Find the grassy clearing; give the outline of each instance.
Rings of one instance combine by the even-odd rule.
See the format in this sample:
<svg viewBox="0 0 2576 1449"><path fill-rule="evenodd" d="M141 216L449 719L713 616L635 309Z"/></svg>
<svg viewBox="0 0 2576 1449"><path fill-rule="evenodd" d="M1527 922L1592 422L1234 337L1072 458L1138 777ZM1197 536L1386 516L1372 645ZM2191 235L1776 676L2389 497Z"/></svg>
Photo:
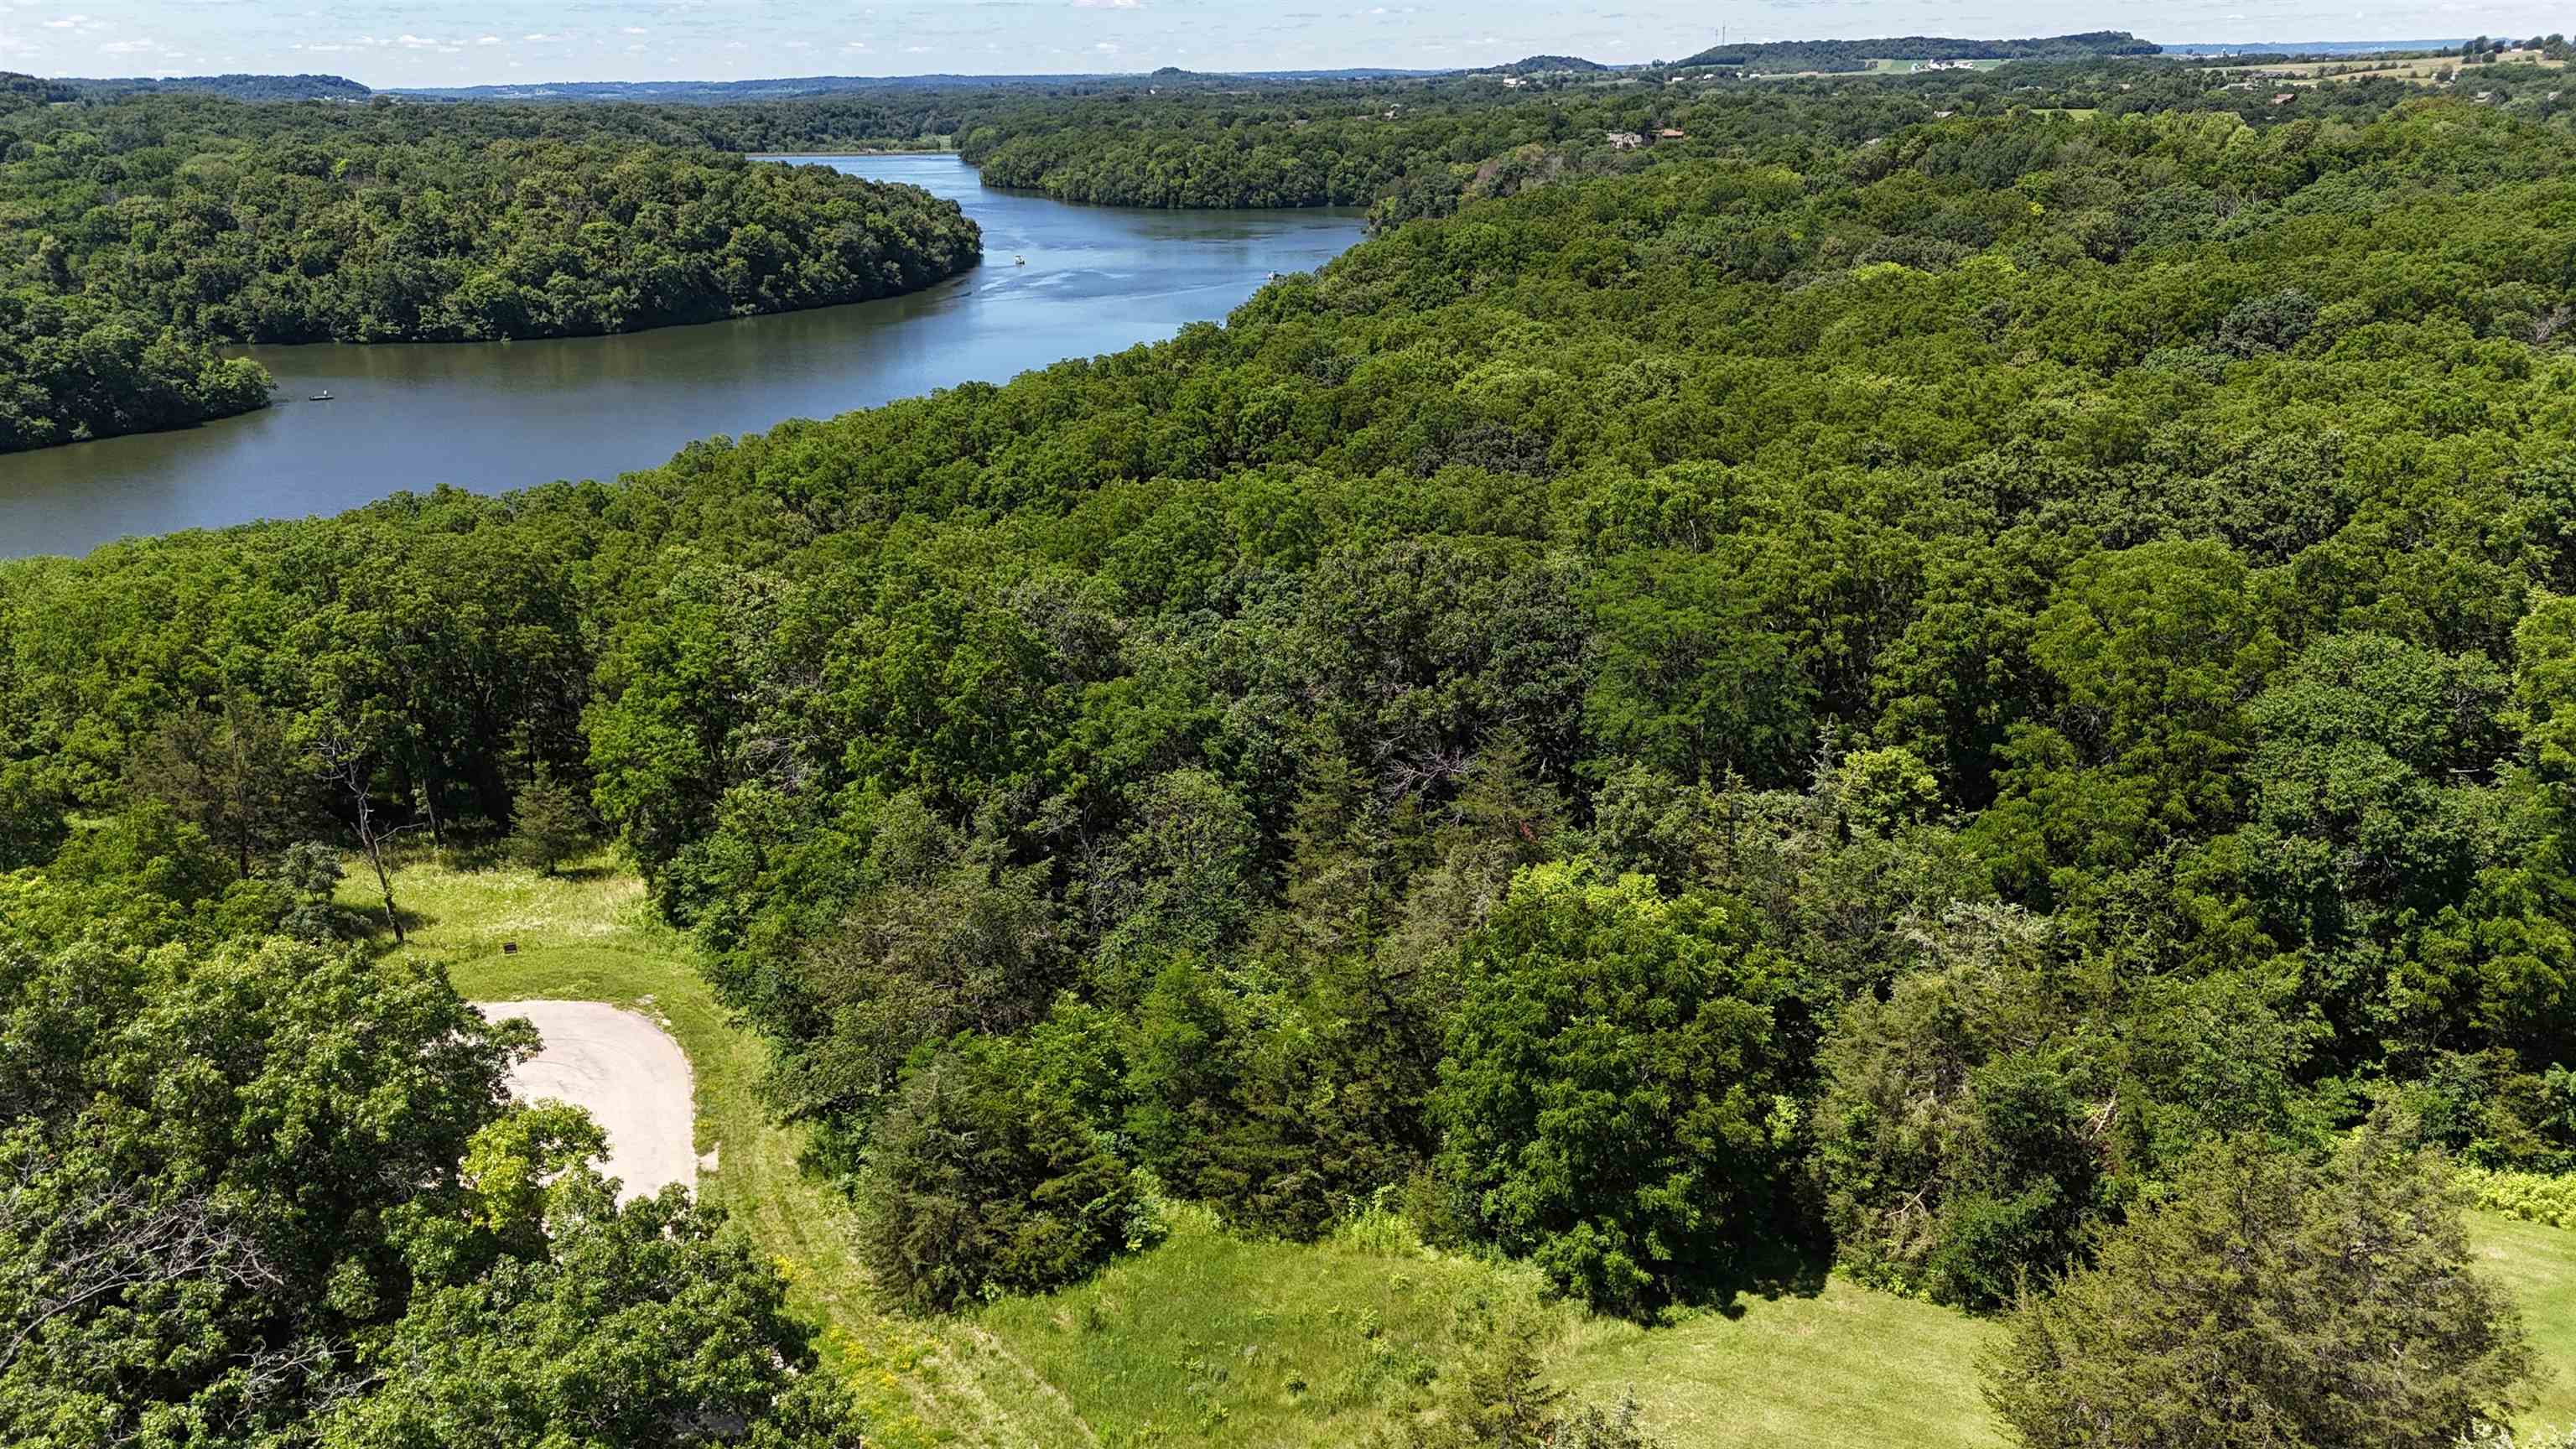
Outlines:
<svg viewBox="0 0 2576 1449"><path fill-rule="evenodd" d="M1435 1375L1506 1321L1532 1316L1560 1334L1572 1315L1541 1307L1536 1277L1480 1261L1428 1252L1400 1232L1302 1246L1244 1241L1223 1231L1204 1209L1175 1209L1170 1237L1151 1251L1122 1260L1084 1284L1045 1297L1009 1299L978 1311L973 1319L1064 1391L1106 1444L1319 1446L1355 1444L1411 1408L1426 1405Z"/></svg>
<svg viewBox="0 0 2576 1449"><path fill-rule="evenodd" d="M1553 1335L1552 1376L1575 1396L1607 1403L1632 1390L1670 1449L1809 1449L1813 1446L1973 1449L2002 1443L1978 1396L1974 1360L1991 1324L1831 1279L1817 1295L1758 1299L1651 1330L1541 1305L1536 1280L1517 1269L1424 1251L1399 1231L1357 1232L1311 1247L1241 1241L1197 1209L1176 1209L1166 1241L1056 1295L1005 1300L960 1317L923 1322L879 1312L849 1248L844 1204L798 1171L799 1134L771 1122L755 1091L766 1048L731 1022L693 969L686 940L654 922L634 877L594 859L555 879L516 869L460 870L424 861L404 867L395 884L414 950L441 961L470 999L593 999L641 1009L664 1023L690 1057L696 1077L696 1147L720 1158L700 1184L790 1276L798 1310L823 1327L827 1356L852 1384L886 1449L948 1444L1033 1449L1080 1445L1293 1449L1358 1443L1425 1400L1427 1383L1510 1314L1541 1314ZM2480 1211L2469 1220L2482 1259L2519 1300L2542 1360L2556 1371L2523 1421L2526 1427L2576 1423L2576 1233ZM342 898L355 911L372 902L353 874Z"/></svg>
<svg viewBox="0 0 2576 1449"><path fill-rule="evenodd" d="M825 1352L869 1411L875 1444L895 1449L960 1442L1015 1449L1086 1443L1091 1437L1054 1392L976 1332L896 1318L876 1310L847 1241L845 1204L797 1169L802 1135L773 1123L754 1091L767 1057L758 1038L735 1027L690 964L686 939L653 921L638 880L595 859L550 879L519 869L460 870L426 860L404 866L395 881L411 949L444 962L457 989L472 1000L573 999L609 1002L643 1011L670 1030L692 1062L696 1096L696 1149L717 1154L717 1167L701 1174L701 1192L728 1212L789 1277L799 1313L822 1327ZM372 906L372 879L344 881L342 902L357 911Z"/></svg>
<svg viewBox="0 0 2576 1449"><path fill-rule="evenodd" d="M1675 1449L1724 1446L1800 1449L1863 1445L1934 1449L1977 1449L2004 1443L1981 1402L1974 1359L1992 1325L1950 1310L1873 1291L1835 1277L1815 1296L1747 1299L1736 1314L1703 1313L1673 1327L1651 1329L1596 1318L1579 1326L1557 1373L1566 1388L1603 1403L1633 1391L1649 1428Z"/></svg>
<svg viewBox="0 0 2576 1449"><path fill-rule="evenodd" d="M2468 1215L2472 1240L2485 1267L2507 1286L2520 1306L2535 1352L2550 1372L2520 1424L2525 1431L2576 1425L2576 1231L2511 1218L2498 1213L2479 1211Z"/></svg>

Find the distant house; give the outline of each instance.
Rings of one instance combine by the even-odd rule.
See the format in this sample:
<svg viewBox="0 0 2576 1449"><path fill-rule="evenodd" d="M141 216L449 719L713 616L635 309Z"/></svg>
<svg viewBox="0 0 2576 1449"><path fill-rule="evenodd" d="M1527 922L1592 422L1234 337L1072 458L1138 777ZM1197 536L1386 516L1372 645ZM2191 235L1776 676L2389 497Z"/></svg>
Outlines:
<svg viewBox="0 0 2576 1449"><path fill-rule="evenodd" d="M1605 131L1604 140L1615 150L1625 150L1636 149L1644 144L1644 136L1636 132L1614 131Z"/></svg>
<svg viewBox="0 0 2576 1449"><path fill-rule="evenodd" d="M1955 110L1937 110L1932 113L1934 119L1947 119L1957 114Z"/></svg>
<svg viewBox="0 0 2576 1449"><path fill-rule="evenodd" d="M1657 140L1677 140L1686 138L1686 132L1680 129L1667 127L1658 129L1654 134Z"/></svg>
<svg viewBox="0 0 2576 1449"><path fill-rule="evenodd" d="M1519 76L1505 76L1502 82L1506 88L1521 88L1527 84L1526 78Z"/></svg>
<svg viewBox="0 0 2576 1449"><path fill-rule="evenodd" d="M2270 104L2276 106L2292 103L2296 98L2296 92L2285 91L2274 94L2270 99Z"/></svg>

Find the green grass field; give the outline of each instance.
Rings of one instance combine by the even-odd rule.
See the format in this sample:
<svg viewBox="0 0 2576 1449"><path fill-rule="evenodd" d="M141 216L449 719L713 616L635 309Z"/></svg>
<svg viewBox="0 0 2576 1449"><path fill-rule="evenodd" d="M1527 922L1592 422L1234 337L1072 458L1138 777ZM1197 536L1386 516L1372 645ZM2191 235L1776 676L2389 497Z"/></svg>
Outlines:
<svg viewBox="0 0 2576 1449"><path fill-rule="evenodd" d="M2472 1236L2485 1267L2511 1290L2520 1306L2536 1353L2551 1372L2536 1391L2536 1402L2523 1417L2524 1428L2576 1427L2576 1231L2519 1220L2495 1213L2472 1212L2469 1219Z"/></svg>
<svg viewBox="0 0 2576 1449"><path fill-rule="evenodd" d="M1606 1403L1633 1391L1652 1430L1672 1449L1971 1449L2003 1443L1979 1399L1974 1361L1989 1324L1832 1278L1816 1295L1753 1299L1649 1329L1543 1304L1534 1277L1509 1267L1425 1250L1400 1231L1353 1231L1316 1246L1243 1241L1194 1208L1174 1209L1167 1239L1070 1289L925 1322L881 1312L847 1245L845 1205L797 1168L798 1135L771 1122L754 1092L767 1049L730 1021L689 963L687 941L653 921L637 880L600 859L555 880L514 869L463 871L424 862L404 867L395 883L414 949L446 964L458 989L472 999L587 999L635 1007L661 1019L689 1056L696 1076L697 1149L719 1155L701 1186L792 1279L797 1307L823 1329L828 1357L869 1410L876 1444L891 1446L1220 1446L1265 1449L1353 1444L1424 1402L1431 1376L1510 1318L1536 1319L1547 1336L1551 1377L1573 1395ZM2477 1213L2471 1226L2484 1261L2516 1294L2543 1360L2557 1369L2525 1423L2576 1423L2576 1233ZM371 903L354 872L342 899L355 910Z"/></svg>

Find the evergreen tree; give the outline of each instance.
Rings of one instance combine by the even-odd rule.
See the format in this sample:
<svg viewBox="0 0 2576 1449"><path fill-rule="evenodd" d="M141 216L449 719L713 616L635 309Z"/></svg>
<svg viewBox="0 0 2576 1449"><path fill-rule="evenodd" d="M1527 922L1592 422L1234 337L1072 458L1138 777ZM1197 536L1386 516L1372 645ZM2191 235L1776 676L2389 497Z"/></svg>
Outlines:
<svg viewBox="0 0 2576 1449"><path fill-rule="evenodd" d="M523 864L547 874L553 874L561 862L579 850L588 836L589 820L577 790L557 781L548 767L540 763L529 783L520 790L513 806L513 827L509 842L512 854Z"/></svg>
<svg viewBox="0 0 2576 1449"><path fill-rule="evenodd" d="M2313 1163L2242 1137L2213 1148L2182 1177L2170 1201L2141 1213L2107 1242L2098 1263L2022 1300L1987 1364L1989 1403L2029 1449L2170 1449L2257 1444L2289 1449L2446 1449L2483 1422L2506 1422L2535 1364L2520 1321L2501 1288L2474 1270L2464 1228L2438 1166L2376 1123L2328 1160Z"/></svg>

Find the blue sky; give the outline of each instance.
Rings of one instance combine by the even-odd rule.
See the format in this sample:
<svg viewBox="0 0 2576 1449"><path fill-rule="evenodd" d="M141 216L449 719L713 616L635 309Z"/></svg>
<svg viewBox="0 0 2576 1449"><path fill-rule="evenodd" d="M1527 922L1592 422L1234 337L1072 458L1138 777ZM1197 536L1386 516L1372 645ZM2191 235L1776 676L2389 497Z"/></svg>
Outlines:
<svg viewBox="0 0 2576 1449"><path fill-rule="evenodd" d="M1713 41L1722 23L1731 36L1779 39L1921 33L1998 37L2120 27L2163 41L2384 39L2576 29L2545 5L2499 0L2393 5L2364 0L2192 0L2151 6L2002 0L1783 0L1715 6L1678 0L1602 0L1607 7L1458 0L904 0L826 4L763 0L549 0L398 4L377 0L0 0L0 68L55 75L326 71L382 87L561 80L731 78L818 74L1019 73L1147 70L1167 63L1197 69L1294 69L1372 64L1426 68L1491 64L1535 52L1572 53L1612 62L1678 57Z"/></svg>

